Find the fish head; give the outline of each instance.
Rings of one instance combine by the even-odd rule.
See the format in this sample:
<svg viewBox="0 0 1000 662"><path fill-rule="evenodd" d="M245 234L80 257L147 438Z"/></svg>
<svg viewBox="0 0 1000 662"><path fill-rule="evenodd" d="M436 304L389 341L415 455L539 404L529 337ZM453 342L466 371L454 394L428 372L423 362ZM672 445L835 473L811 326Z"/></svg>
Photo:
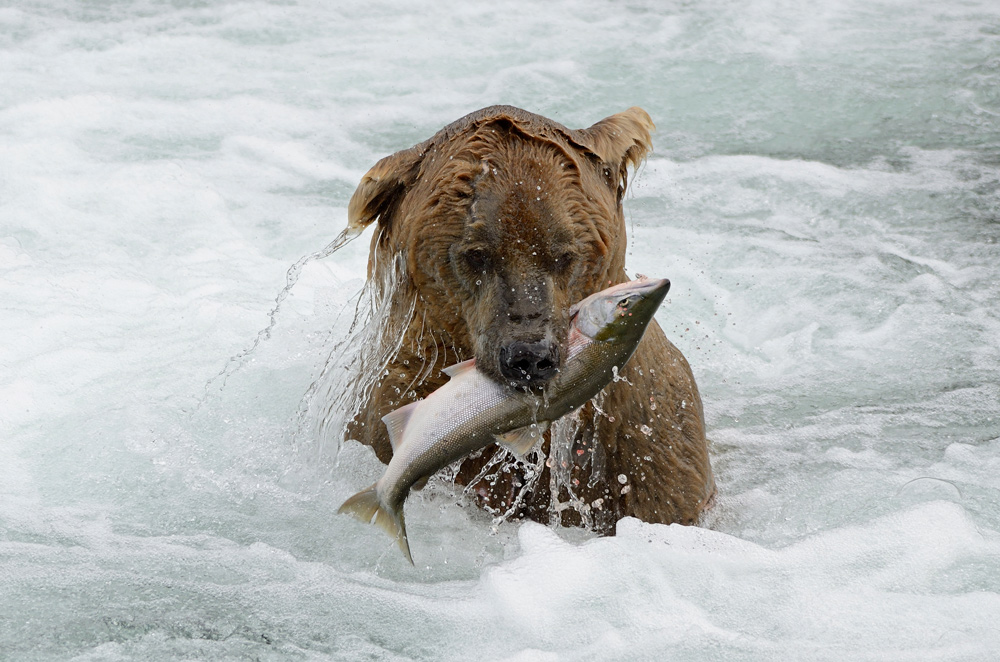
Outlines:
<svg viewBox="0 0 1000 662"><path fill-rule="evenodd" d="M641 277L635 280L610 287L585 298L570 309L571 322L576 331L593 340L602 342L631 341L638 342L668 292L670 285L669 280Z"/></svg>

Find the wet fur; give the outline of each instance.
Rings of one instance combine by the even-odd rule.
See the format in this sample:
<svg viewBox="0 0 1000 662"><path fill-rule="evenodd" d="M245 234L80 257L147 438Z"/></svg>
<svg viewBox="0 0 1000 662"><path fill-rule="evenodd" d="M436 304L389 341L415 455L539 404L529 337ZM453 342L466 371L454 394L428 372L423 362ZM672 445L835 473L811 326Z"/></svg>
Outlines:
<svg viewBox="0 0 1000 662"><path fill-rule="evenodd" d="M375 386L364 397L346 435L372 446L380 460L388 462L392 452L381 416L431 392L447 381L440 369L475 355L479 369L501 382L496 349L512 338L532 342L545 338L565 344L569 306L599 289L628 280L624 270L626 238L622 205L629 169L638 165L651 147L652 122L644 111L634 107L583 130L570 130L545 118L508 106L493 106L464 117L422 143L382 159L364 176L349 205L349 225L356 230L378 221L370 249L369 278L374 284L390 280L381 272L402 259L403 273L388 296L392 319L402 320L406 328L399 349L382 375L370 375ZM591 402L580 411L564 448L553 448L547 435L544 452L567 463L552 475L546 466L539 480L528 481L524 465L505 461L486 478L481 476L496 451L495 446L462 464L456 478L490 510L549 522L553 504L572 502L573 508L558 508L558 517L565 525L585 525L603 533L613 533L616 520L631 515L648 522L695 523L716 490L708 456L701 400L688 363L654 321L618 381L604 389L599 412Z"/></svg>

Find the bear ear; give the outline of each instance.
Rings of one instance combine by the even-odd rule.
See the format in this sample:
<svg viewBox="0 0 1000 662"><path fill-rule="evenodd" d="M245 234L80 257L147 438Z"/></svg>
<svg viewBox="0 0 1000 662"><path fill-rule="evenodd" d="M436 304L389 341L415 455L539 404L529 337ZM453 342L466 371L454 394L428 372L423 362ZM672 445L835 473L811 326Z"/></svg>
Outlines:
<svg viewBox="0 0 1000 662"><path fill-rule="evenodd" d="M393 215L406 191L416 180L423 153L418 146L395 153L380 160L365 174L351 198L348 207L348 229L360 232L378 218L383 226L390 223Z"/></svg>
<svg viewBox="0 0 1000 662"><path fill-rule="evenodd" d="M618 190L619 202L627 185L627 167L637 168L652 149L651 132L656 128L647 112L638 107L633 107L599 121L589 128L572 132L572 138L596 156L602 163L605 169L605 175Z"/></svg>

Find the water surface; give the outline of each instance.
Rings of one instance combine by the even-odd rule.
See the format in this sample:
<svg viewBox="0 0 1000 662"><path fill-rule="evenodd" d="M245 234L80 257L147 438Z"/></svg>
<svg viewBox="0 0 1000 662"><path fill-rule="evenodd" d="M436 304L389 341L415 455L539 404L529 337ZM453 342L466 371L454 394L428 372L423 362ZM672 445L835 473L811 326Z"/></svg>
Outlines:
<svg viewBox="0 0 1000 662"><path fill-rule="evenodd" d="M354 6L320 2L27 2L0 8L0 646L10 660L662 660L995 660L1000 655L1000 11L993 2L833 1L808 6L793 2L525 2L419 6L394 0ZM366 448L317 438L303 398L344 336L364 277L367 235L328 259L309 263L252 352L292 264L325 246L345 227L347 199L367 167L468 112L495 103L512 103L578 128L637 104L658 124L654 149L626 201L630 272L670 277L674 286L658 320L692 364L703 394L720 496L702 528L623 522L613 539L528 523L498 526L443 484L411 499L406 508L415 568L379 530L333 514L344 498L375 480L382 468Z"/></svg>

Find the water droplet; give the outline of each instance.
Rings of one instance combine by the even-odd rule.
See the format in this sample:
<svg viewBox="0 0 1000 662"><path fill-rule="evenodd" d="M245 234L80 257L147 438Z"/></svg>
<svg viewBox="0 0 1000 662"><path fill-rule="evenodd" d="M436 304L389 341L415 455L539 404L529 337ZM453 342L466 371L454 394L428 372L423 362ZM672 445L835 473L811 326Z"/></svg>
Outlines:
<svg viewBox="0 0 1000 662"><path fill-rule="evenodd" d="M625 484L628 480L626 475L624 474L619 474L617 478L619 483L621 484Z"/></svg>
<svg viewBox="0 0 1000 662"><path fill-rule="evenodd" d="M648 425L644 424L640 426L640 431L647 436L651 436L653 431L652 430ZM648 456L646 459L649 460Z"/></svg>

